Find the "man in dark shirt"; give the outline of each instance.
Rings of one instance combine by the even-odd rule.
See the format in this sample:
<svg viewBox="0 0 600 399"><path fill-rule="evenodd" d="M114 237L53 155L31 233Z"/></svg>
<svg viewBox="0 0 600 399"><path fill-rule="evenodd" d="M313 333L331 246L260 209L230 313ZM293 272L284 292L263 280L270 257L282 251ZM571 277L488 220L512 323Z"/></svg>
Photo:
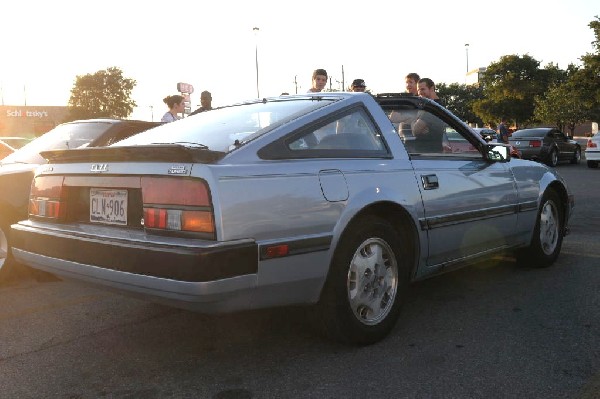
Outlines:
<svg viewBox="0 0 600 399"><path fill-rule="evenodd" d="M443 106L444 104L437 94L435 90L435 84L431 79L427 78L421 78L418 82L418 95L422 97L428 98L434 101Z"/></svg>
<svg viewBox="0 0 600 399"><path fill-rule="evenodd" d="M191 113L190 116L202 112L207 111L212 109L212 105L211 104L212 100L211 93L208 91L203 91L201 94L200 103L201 101L201 107L200 107Z"/></svg>
<svg viewBox="0 0 600 399"><path fill-rule="evenodd" d="M507 127L506 126L506 118L502 117L501 120L500 124L498 126L498 131L497 129L498 136L497 138L499 142L504 143L509 143L509 132Z"/></svg>

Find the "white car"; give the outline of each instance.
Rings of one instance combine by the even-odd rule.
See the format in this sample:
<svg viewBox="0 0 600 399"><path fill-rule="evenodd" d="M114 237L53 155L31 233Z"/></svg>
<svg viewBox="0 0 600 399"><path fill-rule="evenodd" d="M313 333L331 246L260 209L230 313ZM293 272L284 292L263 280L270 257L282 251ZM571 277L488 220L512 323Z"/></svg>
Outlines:
<svg viewBox="0 0 600 399"><path fill-rule="evenodd" d="M596 133L595 135L588 139L585 151L585 157L587 161L587 166L591 168L597 168L600 161L600 134Z"/></svg>

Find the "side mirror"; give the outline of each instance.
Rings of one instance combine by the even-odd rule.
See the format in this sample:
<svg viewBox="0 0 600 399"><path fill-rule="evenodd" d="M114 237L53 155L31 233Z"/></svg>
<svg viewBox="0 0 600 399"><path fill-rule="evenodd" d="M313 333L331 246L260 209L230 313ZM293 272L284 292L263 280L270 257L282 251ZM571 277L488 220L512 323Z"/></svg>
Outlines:
<svg viewBox="0 0 600 399"><path fill-rule="evenodd" d="M491 162L508 162L510 159L510 145L506 144L491 143L486 145L485 148L486 159Z"/></svg>

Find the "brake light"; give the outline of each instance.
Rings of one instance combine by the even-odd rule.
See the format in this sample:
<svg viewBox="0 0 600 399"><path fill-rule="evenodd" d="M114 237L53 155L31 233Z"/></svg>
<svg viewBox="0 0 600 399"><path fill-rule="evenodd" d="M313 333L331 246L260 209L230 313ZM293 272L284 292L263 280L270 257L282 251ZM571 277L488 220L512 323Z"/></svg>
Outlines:
<svg viewBox="0 0 600 399"><path fill-rule="evenodd" d="M596 148L597 146L597 144L593 141L590 139L587 140L586 148Z"/></svg>
<svg viewBox="0 0 600 399"><path fill-rule="evenodd" d="M181 231L209 233L213 235L215 231L214 218L206 182L196 179L189 179L162 177L142 177L141 182L144 212L143 224L146 228Z"/></svg>
<svg viewBox="0 0 600 399"><path fill-rule="evenodd" d="M529 147L534 147L534 148L543 146L542 145L542 142L539 140L531 140L529 143Z"/></svg>
<svg viewBox="0 0 600 399"><path fill-rule="evenodd" d="M66 210L66 200L63 195L63 176L36 176L32 182L29 203L29 216L57 219L64 215Z"/></svg>

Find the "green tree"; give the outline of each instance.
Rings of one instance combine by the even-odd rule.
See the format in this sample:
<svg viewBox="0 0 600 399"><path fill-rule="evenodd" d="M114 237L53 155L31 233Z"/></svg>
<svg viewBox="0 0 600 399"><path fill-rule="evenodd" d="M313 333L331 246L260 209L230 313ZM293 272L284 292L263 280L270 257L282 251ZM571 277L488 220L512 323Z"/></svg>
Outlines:
<svg viewBox="0 0 600 399"><path fill-rule="evenodd" d="M100 70L93 74L77 76L74 86L71 91L71 96L69 102L69 120L97 118L126 118L131 114L136 104L131 98L131 93L137 82L135 80L123 77L123 73L118 67L110 67L105 70Z"/></svg>
<svg viewBox="0 0 600 399"><path fill-rule="evenodd" d="M444 100L446 108L459 118L468 123L476 124L479 126L483 125L483 121L478 115L473 112L473 103L477 100L483 99L483 92L481 88L477 86L454 83L447 85L445 83L436 84L436 91L440 97Z"/></svg>
<svg viewBox="0 0 600 399"><path fill-rule="evenodd" d="M529 55L506 55L501 57L499 61L489 65L481 81L483 89L484 98L473 102L473 110L480 118L488 123L494 123L504 116L517 126L530 124L534 122L534 103L535 97L544 93L549 85L560 76L562 80L562 75L556 67L550 64L545 71L539 68L539 62Z"/></svg>
<svg viewBox="0 0 600 399"><path fill-rule="evenodd" d="M581 57L583 64L582 68L578 69L572 76L571 82L574 92L579 98L589 112L589 119L598 121L600 118L600 18L596 16L596 20L591 22L588 26L594 31L595 41L592 42L595 52L589 53Z"/></svg>
<svg viewBox="0 0 600 399"><path fill-rule="evenodd" d="M563 132L567 127L572 137L576 125L585 122L589 117L589 110L580 96L574 94L572 86L568 82L551 86L544 96L537 96L535 100L535 117L543 123L555 125Z"/></svg>

